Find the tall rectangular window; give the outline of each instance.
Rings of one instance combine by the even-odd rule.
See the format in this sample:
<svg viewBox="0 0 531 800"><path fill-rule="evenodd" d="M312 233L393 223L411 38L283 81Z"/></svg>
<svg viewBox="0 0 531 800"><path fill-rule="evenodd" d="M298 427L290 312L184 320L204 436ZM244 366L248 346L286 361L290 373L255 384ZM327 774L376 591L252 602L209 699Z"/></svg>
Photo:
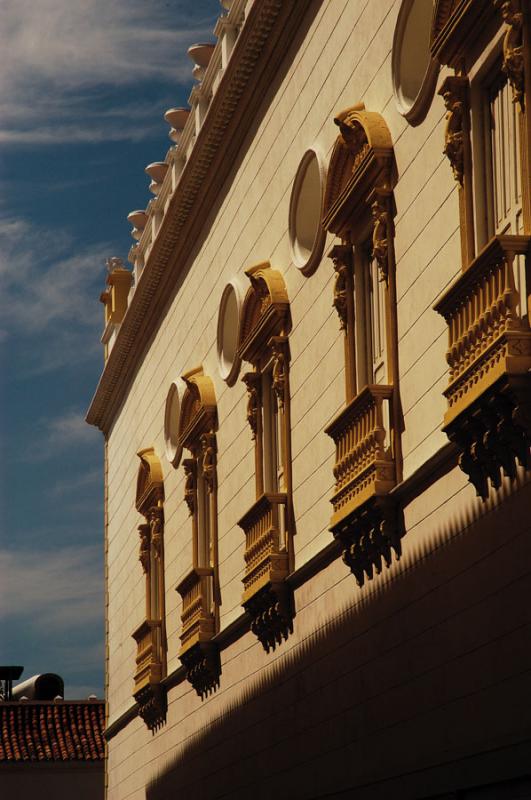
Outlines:
<svg viewBox="0 0 531 800"><path fill-rule="evenodd" d="M376 259L371 256L370 244L364 246L356 248L354 263L354 296L356 343L356 370L357 392L370 384L385 384L387 379L386 350L386 284L380 279Z"/></svg>
<svg viewBox="0 0 531 800"><path fill-rule="evenodd" d="M495 77L485 82L483 93L485 169L486 175L486 209L488 237L505 234L519 234L523 232L522 182L520 129L518 106L513 101L513 93L508 81L498 64ZM517 256L514 263L514 273L516 288L520 297L518 313L521 317L527 315L525 261L524 256Z"/></svg>

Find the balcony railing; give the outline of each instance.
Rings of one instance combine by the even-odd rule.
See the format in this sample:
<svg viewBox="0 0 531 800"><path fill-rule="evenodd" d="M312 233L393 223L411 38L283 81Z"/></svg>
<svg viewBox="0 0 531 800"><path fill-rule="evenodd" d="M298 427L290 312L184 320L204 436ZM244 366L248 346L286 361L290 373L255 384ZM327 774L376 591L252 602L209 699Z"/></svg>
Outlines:
<svg viewBox="0 0 531 800"><path fill-rule="evenodd" d="M519 259L526 258L527 284L529 292L530 247L531 236L504 235L494 237L434 307L447 321L449 333L447 359L449 366L449 384L444 393L448 401L444 422L448 437L457 443L461 451L460 464L482 497L487 497L489 479L496 488L501 484L501 470L510 477L514 477L517 462L526 467L529 463L530 427L524 408L529 403L531 358L531 334L529 323L528 299L524 287L519 292L515 279Z"/></svg>
<svg viewBox="0 0 531 800"><path fill-rule="evenodd" d="M162 649L161 638L161 622L156 620L145 620L132 634L137 644L136 669L134 677L134 692L135 696L151 685L159 683L162 678L162 664L161 653Z"/></svg>
<svg viewBox="0 0 531 800"><path fill-rule="evenodd" d="M445 416L445 424L449 424L461 411L472 403L503 374L521 374L529 370L529 322L517 313L521 299L526 307L526 298L521 298L515 284L514 269L516 257L528 253L531 236L498 236L493 238L471 265L459 278L435 308L446 318L449 331L449 344L447 354L450 376L449 385L444 393L448 400L448 410Z"/></svg>
<svg viewBox="0 0 531 800"><path fill-rule="evenodd" d="M273 649L292 632L293 606L291 593L285 581L289 571L289 559L285 538L287 534L285 527L288 514L286 493L263 493L238 523L245 533L245 558L244 590L242 604L251 617L251 629L259 639L266 650Z"/></svg>
<svg viewBox="0 0 531 800"><path fill-rule="evenodd" d="M245 533L245 566L243 604L269 583L281 583L288 573L288 556L283 540L281 522L285 511L287 499L285 494L275 494L265 493L259 498L248 512L238 523Z"/></svg>
<svg viewBox="0 0 531 800"><path fill-rule="evenodd" d="M178 586L177 590L182 597L183 605L181 619L182 623L181 642L181 655L196 644L209 641L215 635L215 618L212 612L213 584L213 578L214 572L212 568L195 568L188 574Z"/></svg>
<svg viewBox="0 0 531 800"><path fill-rule="evenodd" d="M392 397L393 387L385 385L368 385L359 393L325 430L333 439L336 445L336 459L334 469L336 484L332 502L333 506L332 529L338 524L371 498L386 495L396 483L395 466L390 447L389 415L389 404Z"/></svg>

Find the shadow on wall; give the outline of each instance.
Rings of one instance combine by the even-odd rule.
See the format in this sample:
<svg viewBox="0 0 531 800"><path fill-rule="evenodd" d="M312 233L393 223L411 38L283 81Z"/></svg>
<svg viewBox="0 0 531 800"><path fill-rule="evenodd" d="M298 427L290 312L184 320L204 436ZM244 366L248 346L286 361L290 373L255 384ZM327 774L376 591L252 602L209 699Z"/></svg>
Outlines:
<svg viewBox="0 0 531 800"><path fill-rule="evenodd" d="M147 800L235 798L368 798L435 798L459 800L531 797L527 776L531 775L531 718L528 710L531 693L531 559L530 484L519 484L505 499L501 509L473 502L467 515L427 537L423 551L415 554L415 565L385 582L377 577L358 603L282 656L251 685L250 680L228 708L180 746L171 763L146 790ZM359 597L352 577L353 600Z"/></svg>

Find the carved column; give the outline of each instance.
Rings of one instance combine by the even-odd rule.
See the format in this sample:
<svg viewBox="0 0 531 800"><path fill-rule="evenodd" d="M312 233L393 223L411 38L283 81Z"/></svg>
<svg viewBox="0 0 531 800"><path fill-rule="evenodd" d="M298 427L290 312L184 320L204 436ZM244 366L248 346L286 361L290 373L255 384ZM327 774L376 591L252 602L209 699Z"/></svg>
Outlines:
<svg viewBox="0 0 531 800"><path fill-rule="evenodd" d="M344 333L345 367L346 397L347 404L356 393L356 364L354 318L354 303L353 254L351 245L343 243L332 247L328 254L333 263L335 273L334 293L333 304L338 314L340 321L340 328Z"/></svg>
<svg viewBox="0 0 531 800"><path fill-rule="evenodd" d="M391 403L391 440L396 469L396 479L399 483L402 478L402 450L401 446L402 414L399 390L399 363L396 277L396 263L394 245L395 230L394 225L395 204L392 190L384 187L376 187L369 197L373 222L372 243L372 255L377 260L379 279L385 283L385 301L386 305L385 318L387 362L387 374L389 383L395 387Z"/></svg>
<svg viewBox="0 0 531 800"><path fill-rule="evenodd" d="M257 372L249 372L242 375L242 380L246 386L248 394L247 409L247 420L250 426L253 439L255 443L255 466L256 488L256 496L259 497L262 493L264 489L263 460L262 425L261 402L261 375Z"/></svg>
<svg viewBox="0 0 531 800"><path fill-rule="evenodd" d="M531 120L530 114L531 94L531 10L528 3L521 0L493 0L495 8L499 11L503 21L507 26L503 44L503 69L513 90L513 100L517 107L520 132L522 180L523 230L526 234L531 233Z"/></svg>

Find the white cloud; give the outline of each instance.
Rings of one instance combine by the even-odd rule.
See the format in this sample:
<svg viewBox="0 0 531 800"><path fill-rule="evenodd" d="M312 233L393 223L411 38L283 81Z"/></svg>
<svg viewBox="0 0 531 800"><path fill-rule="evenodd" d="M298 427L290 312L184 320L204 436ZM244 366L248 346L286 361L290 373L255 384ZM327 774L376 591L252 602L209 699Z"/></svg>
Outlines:
<svg viewBox="0 0 531 800"><path fill-rule="evenodd" d="M84 412L72 409L68 409L59 416L47 419L36 420L32 432L27 438L31 443L21 450L19 460L28 463L36 463L59 458L62 453L76 449L87 452L86 446L94 445L99 442L99 433L96 428L88 425L84 418ZM60 479L50 490L51 494L57 497L65 494L74 495L76 499L73 504L76 508L79 503L77 492L97 485L97 479L101 480L101 472L95 470L70 478Z"/></svg>
<svg viewBox="0 0 531 800"><path fill-rule="evenodd" d="M0 215L0 313L3 334L0 338L0 343L8 344L11 337L15 336L21 357L18 375L32 376L95 358L102 351L99 339L103 321L102 308L98 300L100 292L104 285L104 260L110 253L110 246L97 242L88 250L75 245L71 237L61 229L48 230L32 225L24 220Z"/></svg>
<svg viewBox="0 0 531 800"><path fill-rule="evenodd" d="M117 121L105 113L90 117L82 110L87 101L101 93L119 87L135 88L141 82L165 80L192 86L192 65L185 51L196 40L212 39L212 19L199 18L193 4L182 0L171 3L158 0L40 0L36 8L34 0L3 0L0 45L3 55L3 65L0 81L0 142L36 143L140 138L152 129L135 114Z"/></svg>
<svg viewBox="0 0 531 800"><path fill-rule="evenodd" d="M89 252L72 252L75 248L69 236L59 230L48 231L34 226L22 219L4 217L0 222L0 277L2 293L0 300L0 313L5 327L13 326L18 332L33 333L42 331L51 325L69 322L91 326L96 317L101 324L97 294L92 293L96 276L103 277L103 260L108 251L105 245L97 245Z"/></svg>
<svg viewBox="0 0 531 800"><path fill-rule="evenodd" d="M59 547L49 551L6 550L0 551L0 572L2 579L0 610L0 618L9 619L12 626L17 618L30 617L32 625L40 629L46 629L50 635L71 630L81 630L85 627L101 621L103 613L103 572L101 564L101 548L95 546Z"/></svg>
<svg viewBox="0 0 531 800"><path fill-rule="evenodd" d="M86 423L83 414L77 411L69 410L60 416L50 420L46 424L46 444L51 448L57 450L82 444L93 441L99 437L97 431Z"/></svg>
<svg viewBox="0 0 531 800"><path fill-rule="evenodd" d="M57 481L51 486L50 491L51 496L56 497L78 497L79 493L84 491L89 488L101 488L103 479L102 471L100 467L99 469L89 470L77 476L63 479ZM90 504L89 508L93 508L93 502L91 498ZM89 427L85 422L85 428Z"/></svg>

